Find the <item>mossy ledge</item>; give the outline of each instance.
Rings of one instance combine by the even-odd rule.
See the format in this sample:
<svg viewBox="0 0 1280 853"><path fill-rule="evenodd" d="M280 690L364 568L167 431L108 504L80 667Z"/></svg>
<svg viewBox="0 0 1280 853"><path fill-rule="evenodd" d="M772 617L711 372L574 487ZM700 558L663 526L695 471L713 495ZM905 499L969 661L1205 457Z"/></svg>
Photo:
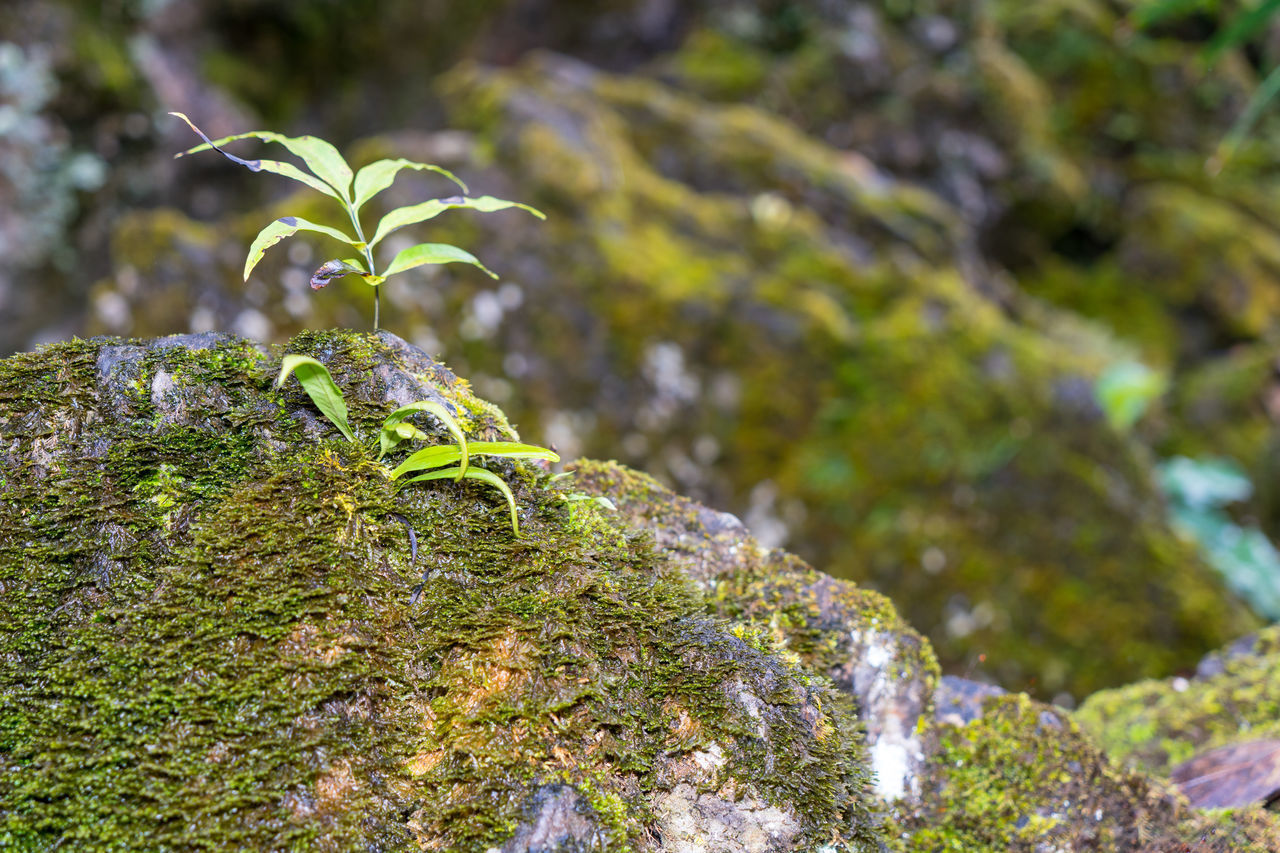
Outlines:
<svg viewBox="0 0 1280 853"><path fill-rule="evenodd" d="M522 536L514 537L501 498L472 482L397 487L374 458L376 428L386 413L415 398L442 401L475 439L516 438L506 418L444 367L388 333L306 332L275 352L227 335L73 341L0 362L0 647L0 849L245 849L529 851L726 851L1034 850L1042 837L1135 851L1154 838L1189 849L1274 850L1275 822L1257 811L1200 816L1163 783L1115 768L1067 722L1022 696L996 699L961 725L934 715L942 688L932 650L882 596L824 575L784 552L759 547L737 520L671 493L649 477L612 463L579 461L566 482L531 464L494 464L518 496ZM346 393L359 445L344 441L296 386L270 387L283 353L320 358ZM612 496L618 511L567 498L566 489Z"/></svg>
<svg viewBox="0 0 1280 853"><path fill-rule="evenodd" d="M663 559L650 537L594 504L565 502L562 487L533 465L493 465L517 492L522 536L515 539L497 494L468 482L396 488L372 453L379 419L408 399L440 398L475 438L515 437L503 416L444 368L394 337L305 332L273 354L235 337L209 335L142 341L97 339L60 344L0 362L0 598L0 847L102 849L542 849L673 849L683 838L734 826L724 850L878 849L864 749L850 702L827 681L777 653L769 638L714 617L695 588ZM317 414L294 382L279 392L269 386L284 351L319 357L347 393L353 427L367 446L348 444ZM416 604L409 593L426 568L430 575ZM412 561L407 527L417 532L418 560Z"/></svg>

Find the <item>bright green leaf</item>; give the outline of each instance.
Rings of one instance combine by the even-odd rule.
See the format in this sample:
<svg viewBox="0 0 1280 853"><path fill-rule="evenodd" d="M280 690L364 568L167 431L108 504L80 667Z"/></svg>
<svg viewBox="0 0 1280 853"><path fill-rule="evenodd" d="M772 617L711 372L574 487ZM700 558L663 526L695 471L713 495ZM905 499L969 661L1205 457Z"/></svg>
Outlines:
<svg viewBox="0 0 1280 853"><path fill-rule="evenodd" d="M493 212L511 208L522 209L542 219L546 218L542 212L530 206L489 196L470 198L459 196L430 200L416 205L399 208L388 213L379 222L369 246L375 245L392 232L402 227L431 219L447 210L458 208L473 209L483 212Z"/></svg>
<svg viewBox="0 0 1280 853"><path fill-rule="evenodd" d="M434 445L418 450L406 459L391 472L391 479L397 479L406 474L418 471L426 470L460 462L462 454L458 445Z"/></svg>
<svg viewBox="0 0 1280 853"><path fill-rule="evenodd" d="M468 442L462 429L456 420L443 404L433 401L418 401L400 408L387 417L383 424L380 456L387 452L398 443L398 439L393 440L388 431L406 418L418 412L426 412L435 416L444 424L456 441L462 469L466 469L469 457ZM401 475L393 472L392 479Z"/></svg>
<svg viewBox="0 0 1280 853"><path fill-rule="evenodd" d="M1280 0L1263 0L1251 9L1239 12L1233 15L1205 47L1202 53L1203 61L1208 65L1213 65L1224 53L1257 36L1264 35L1280 7Z"/></svg>
<svg viewBox="0 0 1280 853"><path fill-rule="evenodd" d="M430 264L444 264L458 262L466 263L476 266L493 278L499 277L486 267L474 256L462 249L448 244L423 243L402 250L383 272L384 278L420 266Z"/></svg>
<svg viewBox="0 0 1280 853"><path fill-rule="evenodd" d="M514 442L471 442L468 446L472 456L479 455L488 455L512 458L541 459L552 462L560 462L560 457L553 451L542 447Z"/></svg>
<svg viewBox="0 0 1280 853"><path fill-rule="evenodd" d="M1164 376L1138 362L1123 362L1112 365L1103 372L1095 384L1095 395L1108 420L1114 428L1123 431L1130 429L1144 413L1150 403L1164 393L1167 383Z"/></svg>
<svg viewBox="0 0 1280 853"><path fill-rule="evenodd" d="M287 355L283 358L280 372L275 382L275 387L281 387L291 373L296 375L303 388L317 407L339 430L350 441L355 443L356 439L347 422L348 411L341 392L325 365L313 358L300 355Z"/></svg>
<svg viewBox="0 0 1280 853"><path fill-rule="evenodd" d="M464 193L468 191L467 186L451 172L441 167L400 158L379 160L360 169L355 176L353 207L358 211L368 200L391 185L399 171L407 169L432 171L445 177L460 187Z"/></svg>
<svg viewBox="0 0 1280 853"><path fill-rule="evenodd" d="M480 480L493 486L503 493L509 507L514 535L519 538L519 530L516 501L513 494L507 484L500 478L487 470L475 467L464 470L455 467L433 472L412 478L406 482L415 482L444 479L461 475L467 478Z"/></svg>
<svg viewBox="0 0 1280 853"><path fill-rule="evenodd" d="M283 217L272 222L259 233L251 245L246 260L243 279L247 280L251 272L261 260L268 248L300 230L306 230L324 234L351 245L355 244L355 240L339 230L317 224L295 217Z"/></svg>

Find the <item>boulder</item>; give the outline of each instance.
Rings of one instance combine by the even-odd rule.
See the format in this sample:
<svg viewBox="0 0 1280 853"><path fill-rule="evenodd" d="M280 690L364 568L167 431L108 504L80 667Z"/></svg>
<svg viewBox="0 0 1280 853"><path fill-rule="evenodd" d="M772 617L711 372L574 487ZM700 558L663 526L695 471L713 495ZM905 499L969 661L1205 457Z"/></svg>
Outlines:
<svg viewBox="0 0 1280 853"><path fill-rule="evenodd" d="M394 336L308 332L275 351L226 334L68 342L0 361L0 626L0 846L13 849L179 847L439 849L512 852L611 849L724 852L1033 849L1039 838L1136 850L1146 841L1206 839L1260 852L1277 838L1265 814L1202 817L1164 783L1112 766L1063 715L1028 699L940 679L932 650L881 595L823 575L790 554L760 545L737 519L672 493L647 476L616 464L579 460L565 479L526 463L487 463L511 485L519 505L519 537L497 492L470 483L393 484L372 450L380 419L410 398L437 400L453 411L474 440L516 437L506 418L445 367ZM292 380L280 391L270 386L284 351L325 361L345 395L359 444L345 441ZM443 427L424 420L433 441L450 441Z"/></svg>

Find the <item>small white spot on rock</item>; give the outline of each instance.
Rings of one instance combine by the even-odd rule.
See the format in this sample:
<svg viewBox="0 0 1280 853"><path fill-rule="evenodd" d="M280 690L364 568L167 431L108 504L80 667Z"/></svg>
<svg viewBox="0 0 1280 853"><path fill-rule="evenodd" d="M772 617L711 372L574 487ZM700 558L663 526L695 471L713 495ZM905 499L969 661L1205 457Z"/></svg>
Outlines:
<svg viewBox="0 0 1280 853"><path fill-rule="evenodd" d="M876 775L875 790L880 797L887 800L895 800L904 797L906 779L909 768L909 755L904 745L900 743L891 743L881 739L870 748L873 769Z"/></svg>

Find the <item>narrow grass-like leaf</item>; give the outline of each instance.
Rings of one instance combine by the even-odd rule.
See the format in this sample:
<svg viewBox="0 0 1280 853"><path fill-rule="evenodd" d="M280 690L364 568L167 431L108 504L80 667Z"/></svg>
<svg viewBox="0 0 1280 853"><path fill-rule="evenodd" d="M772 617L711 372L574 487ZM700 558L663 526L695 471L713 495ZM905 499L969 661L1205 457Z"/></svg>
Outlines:
<svg viewBox="0 0 1280 853"><path fill-rule="evenodd" d="M507 458L540 459L552 462L560 462L560 457L553 451L542 447L515 442L472 442L468 445L471 456L482 455L489 455Z"/></svg>
<svg viewBox="0 0 1280 853"><path fill-rule="evenodd" d="M1280 65L1269 73L1256 90L1207 165L1209 171L1216 174L1234 155L1236 151L1261 116L1266 106L1280 94Z"/></svg>
<svg viewBox="0 0 1280 853"><path fill-rule="evenodd" d="M424 243L401 250L382 274L384 278L419 266L431 264L443 264L459 262L471 264L481 269L492 278L496 279L498 276L486 267L473 255L460 248L448 244Z"/></svg>
<svg viewBox="0 0 1280 853"><path fill-rule="evenodd" d="M435 172L450 180L462 189L463 193L468 192L467 186L451 172L441 167L400 158L379 160L369 164L359 170L355 175L353 208L357 211L370 199L393 183L397 174L403 169L424 170Z"/></svg>
<svg viewBox="0 0 1280 853"><path fill-rule="evenodd" d="M594 496L581 493L575 493L562 496L562 500L568 503L573 503L586 501L594 503L603 508L616 512L617 508L613 501L607 497L603 496Z"/></svg>
<svg viewBox="0 0 1280 853"><path fill-rule="evenodd" d="M434 445L417 451L406 459L391 472L391 479L395 480L406 474L459 463L461 459L461 451L457 445Z"/></svg>
<svg viewBox="0 0 1280 853"><path fill-rule="evenodd" d="M347 422L348 410L342 395L326 366L313 358L296 354L283 357L280 373L275 382L275 387L281 387L291 373L296 375L303 388L317 407L339 430L350 441L355 443L356 439Z"/></svg>
<svg viewBox="0 0 1280 853"><path fill-rule="evenodd" d="M1205 47L1201 54L1203 61L1211 66L1226 52L1255 37L1264 34L1275 14L1280 8L1280 0L1264 0L1252 9L1239 12L1232 16Z"/></svg>
<svg viewBox="0 0 1280 853"><path fill-rule="evenodd" d="M509 506L514 536L519 537L519 530L517 508L514 496L509 487L503 480L491 472L474 466L463 471L458 468L450 468L425 474L411 479L406 482L415 482L444 479L460 475L470 479L480 480L493 486L503 493Z"/></svg>
<svg viewBox="0 0 1280 853"><path fill-rule="evenodd" d="M430 200L416 205L399 208L388 213L380 220L369 246L375 245L388 235L402 227L431 219L447 210L458 208L474 209L483 212L493 212L511 208L522 209L545 221L546 216L540 211L528 205L487 196L472 198L461 196L454 196L447 198Z"/></svg>
<svg viewBox="0 0 1280 853"><path fill-rule="evenodd" d="M469 453L467 439L459 424L445 406L433 401L417 401L394 411L384 422L380 439L381 449L380 458L401 440L388 435L388 429L395 426L408 417L418 412L426 412L434 415L444 424L456 441L459 452L461 467L465 470L468 464ZM400 474L393 474L393 479Z"/></svg>
<svg viewBox="0 0 1280 853"><path fill-rule="evenodd" d="M250 247L246 260L244 271L244 280L247 280L251 272L261 260L268 248L300 230L305 230L324 234L352 246L357 246L358 242L341 231L327 226L320 225L295 217L283 217L274 221L260 231Z"/></svg>
<svg viewBox="0 0 1280 853"><path fill-rule="evenodd" d="M198 135L205 140L205 144L197 146L175 155L175 159L190 154L212 149L217 151L231 161L244 166L254 172L264 171L280 175L302 183L339 201L345 203L345 197L323 180L305 173L291 163L272 160L240 158L224 150L219 146L229 141L250 137L275 141L281 141L288 138L267 132L256 132L231 136L216 141L210 140L184 113L172 112L170 114L183 120Z"/></svg>
<svg viewBox="0 0 1280 853"><path fill-rule="evenodd" d="M1130 18L1140 29L1150 27L1176 17L1184 16L1199 12L1207 11L1209 4L1206 0L1151 0L1140 4L1130 13Z"/></svg>

